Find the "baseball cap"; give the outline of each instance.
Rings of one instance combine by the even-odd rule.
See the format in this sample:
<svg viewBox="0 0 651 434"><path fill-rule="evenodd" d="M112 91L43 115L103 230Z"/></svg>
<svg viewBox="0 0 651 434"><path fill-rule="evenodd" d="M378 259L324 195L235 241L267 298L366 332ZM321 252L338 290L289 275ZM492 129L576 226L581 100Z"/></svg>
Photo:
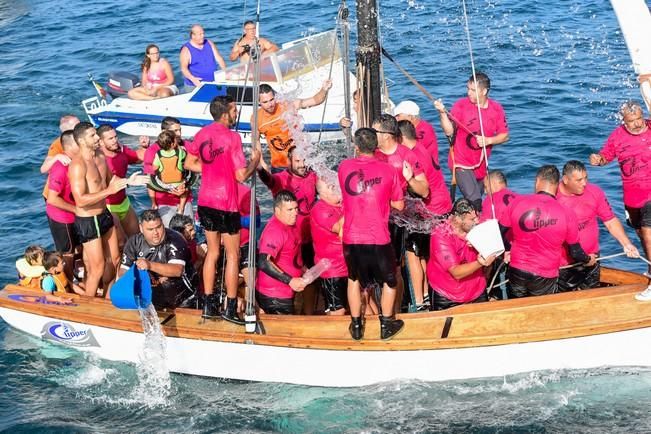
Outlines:
<svg viewBox="0 0 651 434"><path fill-rule="evenodd" d="M419 107L415 102L408 100L399 103L394 109L394 115L405 114L403 115L419 116L420 111Z"/></svg>

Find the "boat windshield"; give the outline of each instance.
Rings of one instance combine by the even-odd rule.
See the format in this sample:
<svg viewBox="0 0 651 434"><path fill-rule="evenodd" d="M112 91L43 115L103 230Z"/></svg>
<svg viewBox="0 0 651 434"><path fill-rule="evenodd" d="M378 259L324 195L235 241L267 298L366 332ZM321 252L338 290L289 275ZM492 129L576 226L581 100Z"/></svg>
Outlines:
<svg viewBox="0 0 651 434"><path fill-rule="evenodd" d="M334 49L334 61L340 60L340 52L337 39L335 39L335 30L325 32L304 38L284 45L282 49L277 52L264 55L261 60L261 81L272 83L282 83L312 71L331 62ZM225 81L243 81L247 73L247 63L229 67L225 71ZM253 79L251 70L249 72L249 82Z"/></svg>

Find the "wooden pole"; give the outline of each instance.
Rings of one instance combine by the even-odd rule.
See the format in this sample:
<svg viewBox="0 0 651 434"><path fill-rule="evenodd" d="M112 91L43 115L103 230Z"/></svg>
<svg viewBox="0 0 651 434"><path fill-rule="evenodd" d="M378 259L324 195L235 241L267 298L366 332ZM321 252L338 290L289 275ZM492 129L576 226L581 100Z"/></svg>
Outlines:
<svg viewBox="0 0 651 434"><path fill-rule="evenodd" d="M356 57L358 88L361 92L360 97L362 108L359 113L360 119L358 119L360 127L370 127L372 120L381 114L381 83L380 66L381 62L380 47L378 39L378 11L376 0L357 0L358 44L356 52Z"/></svg>

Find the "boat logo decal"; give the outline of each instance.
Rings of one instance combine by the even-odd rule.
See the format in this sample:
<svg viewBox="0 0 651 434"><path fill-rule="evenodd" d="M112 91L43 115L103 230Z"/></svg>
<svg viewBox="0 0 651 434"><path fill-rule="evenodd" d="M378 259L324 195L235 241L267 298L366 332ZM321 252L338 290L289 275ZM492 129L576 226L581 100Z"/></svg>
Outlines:
<svg viewBox="0 0 651 434"><path fill-rule="evenodd" d="M41 331L41 337L46 340L49 340L65 344L66 345L78 347L100 347L90 328L81 329L77 330L70 324L60 321L51 321L44 325Z"/></svg>
<svg viewBox="0 0 651 434"><path fill-rule="evenodd" d="M73 307L79 305L73 303L69 304L59 303L61 302L48 301L45 296L38 296L22 294L12 294L7 296L10 299L16 301L28 303L52 305Z"/></svg>

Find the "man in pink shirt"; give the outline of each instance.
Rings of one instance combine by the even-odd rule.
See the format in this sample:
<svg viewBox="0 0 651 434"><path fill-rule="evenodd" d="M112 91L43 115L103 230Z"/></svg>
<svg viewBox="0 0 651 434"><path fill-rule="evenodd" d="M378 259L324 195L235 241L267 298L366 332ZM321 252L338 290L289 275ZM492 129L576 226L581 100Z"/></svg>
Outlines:
<svg viewBox="0 0 651 434"><path fill-rule="evenodd" d="M72 254L78 242L74 229L75 213L75 205L68 176L68 166L57 159L49 170L47 203L46 208L46 214L56 250L66 255ZM79 153L79 147L74 139L72 130L67 130L61 134L60 141L64 151L64 155L71 160ZM66 265L72 267L72 257L66 258Z"/></svg>
<svg viewBox="0 0 651 434"><path fill-rule="evenodd" d="M100 148L105 157L107 165L113 175L122 178L126 178L129 165L141 162L136 152L125 146L121 145L118 141L116 129L109 125L101 125L97 130L100 140ZM106 198L107 207L113 216L114 220L117 224L119 244L123 246L127 238L140 232L139 227L138 218L124 189Z"/></svg>
<svg viewBox="0 0 651 434"><path fill-rule="evenodd" d="M588 182L588 176L585 165L579 161L571 160L563 166L563 174L556 197L560 204L572 210L576 214L580 245L587 254L599 255L599 230L597 217L603 222L609 232L620 244L626 254L630 257L638 257L639 253L626 234L622 225L613 212L602 189L596 185ZM559 288L561 292L579 289L585 289L599 287L600 266L598 261L594 266L590 267L580 265L560 270L559 281ZM566 250L563 253L561 265L565 266L571 263Z"/></svg>
<svg viewBox="0 0 651 434"><path fill-rule="evenodd" d="M514 199L499 221L503 228L511 228L513 235L510 252L510 267L507 273L509 281L507 289L509 298L544 295L557 292L559 270L562 254L567 245L570 256L576 261L585 263L589 266L595 265L595 255L588 256L580 245L576 217L573 212L559 203L556 198L560 175L557 168L552 165L541 166L537 173L534 187L536 194L520 196Z"/></svg>
<svg viewBox="0 0 651 434"><path fill-rule="evenodd" d="M623 189L623 199L628 218L629 225L635 229L642 244L646 257L651 258L651 176L649 176L651 168L651 121L644 119L641 105L634 101L627 101L620 108L620 114L623 120L622 125L615 129L607 139L600 152L589 156L590 165L603 166L616 159L619 163ZM651 289L648 289L640 299L651 300Z"/></svg>
<svg viewBox="0 0 651 434"><path fill-rule="evenodd" d="M407 120L400 120L398 124L402 140L402 145L413 151L417 158L418 164L423 170L429 187L428 196L422 199L426 207L433 215L443 215L449 213L452 207L449 193L439 166L423 144L419 143L416 138L416 130L413 124ZM430 238L429 234L408 231L405 243L406 256L413 293L413 304L424 307L424 298L428 290L425 276L427 261L429 257Z"/></svg>
<svg viewBox="0 0 651 434"><path fill-rule="evenodd" d="M449 116L441 100L437 100L434 105L439 112L442 128L445 134L450 138L452 144L448 163L456 178L456 182L465 198L469 199L477 209L481 211L482 199L482 181L486 174L486 162L481 148L486 148L486 157L490 155L493 146L504 143L509 139L508 129L505 114L501 105L488 97L490 86L490 78L482 72L476 72L476 80L471 76L467 82L467 98L462 98L455 103L450 111ZM479 113L481 111L481 126Z"/></svg>
<svg viewBox="0 0 651 434"><path fill-rule="evenodd" d="M251 159L247 166L239 134L229 129L235 124L237 117L237 106L230 96L221 96L213 99L210 105L210 112L215 122L202 128L187 149L188 154L184 165L185 169L202 173L202 178L198 196L198 211L200 222L204 228L208 247L203 269L203 280L206 294L202 318L213 318L218 316L218 300L214 293L215 272L220 253L220 246L223 236L226 258L225 280L227 296L227 306L221 318L239 325L245 324L237 315L237 296L241 221L238 205L237 183L248 179L254 172L260 160L260 151L256 148L252 149Z"/></svg>
<svg viewBox="0 0 651 434"><path fill-rule="evenodd" d="M427 264L427 273L430 289L430 310L441 310L467 303L484 302L488 300L485 290L486 282L484 268L489 266L495 261L495 255L484 258L466 241L466 235L479 221L476 211L468 199L461 198L455 202L449 219L435 226L432 232L430 248L432 255Z"/></svg>
<svg viewBox="0 0 651 434"><path fill-rule="evenodd" d="M494 203L495 218L499 220L502 215L507 209L513 199L517 198L517 194L512 191L508 188L507 180L505 174L500 170L491 170L484 180L484 189L487 193L482 204L482 209L480 217L480 223L493 218L493 205ZM509 241L513 238L509 237ZM488 194L490 192L493 194Z"/></svg>
<svg viewBox="0 0 651 434"><path fill-rule="evenodd" d="M397 283L395 254L391 242L388 225L389 214L391 207L400 210L404 208L404 196L398 180L398 174L389 164L379 161L374 157L378 144L376 132L368 128L360 128L355 132L356 158L344 160L339 166L338 177L341 188L344 213L343 242L344 256L348 270L348 288L347 292L351 316L350 333L354 340L361 340L365 331L361 316L361 288L376 283L382 287L380 325L381 339L390 339L404 327L404 321L395 319L393 315Z"/></svg>
<svg viewBox="0 0 651 434"><path fill-rule="evenodd" d="M305 165L305 159L296 152L296 146L291 146L287 151L287 156L289 167L276 172L272 174L263 159L258 170L260 178L270 190L274 197L281 190L291 190L298 200L298 215L296 225L299 229L301 240L301 250L304 265L308 268L314 266L314 250L310 230L310 221L309 217L310 211L316 200L316 187L317 177L315 173ZM313 313L315 301L315 285L309 285L303 292L303 313L309 315Z"/></svg>
<svg viewBox="0 0 651 434"><path fill-rule="evenodd" d="M152 204L152 209L158 209L165 227L168 227L171 219L176 215L181 196L186 192L186 187L184 183L168 192L156 191L148 187L148 194ZM159 144L156 142L147 147L143 157L143 172L148 175L154 175L156 171L153 166L153 162L160 148ZM161 131L169 131L174 132L180 138L182 133L180 121L176 118L167 116L161 121ZM190 190L183 214L194 219L192 203L192 191ZM184 147L187 149L190 142L184 139Z"/></svg>
<svg viewBox="0 0 651 434"><path fill-rule="evenodd" d="M320 284L326 307L327 315L344 315L347 304L347 283L348 271L343 254L343 247L340 235L343 223L343 210L341 193L337 191L337 187L320 179L316 182L319 199L310 211L310 226L315 254L316 263L323 259L327 259L331 264L329 268L321 274Z"/></svg>
<svg viewBox="0 0 651 434"><path fill-rule="evenodd" d="M420 108L415 102L407 100L400 103L395 107L393 112L397 121L407 120L414 126L416 133L416 139L417 143L425 148L431 156L436 166L439 166L439 159L437 138L434 128L431 124L420 117Z"/></svg>
<svg viewBox="0 0 651 434"><path fill-rule="evenodd" d="M274 213L262 232L259 245L257 286L256 297L259 306L266 314L294 314L294 293L303 291L306 285L301 277L303 273L303 266L300 247L300 231L296 224L298 212L298 204L297 199L293 193L287 190L280 190L274 198Z"/></svg>

